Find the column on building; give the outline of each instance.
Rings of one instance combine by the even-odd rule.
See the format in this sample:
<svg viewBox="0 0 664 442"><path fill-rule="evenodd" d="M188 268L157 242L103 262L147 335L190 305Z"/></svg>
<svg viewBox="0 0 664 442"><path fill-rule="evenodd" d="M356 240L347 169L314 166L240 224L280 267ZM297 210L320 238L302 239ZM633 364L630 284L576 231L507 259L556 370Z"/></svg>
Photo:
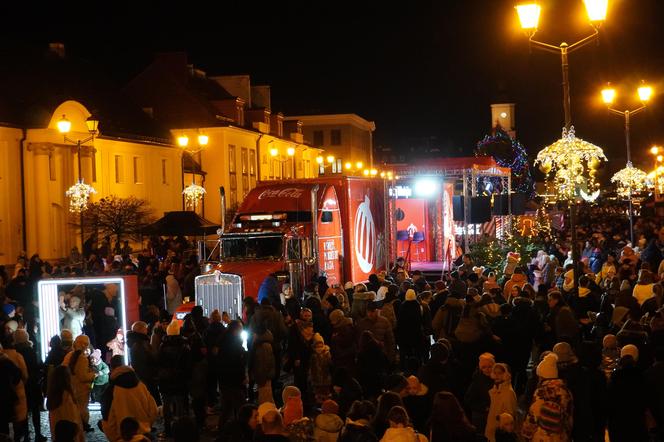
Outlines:
<svg viewBox="0 0 664 442"><path fill-rule="evenodd" d="M30 143L28 146L28 151L32 152L34 168L33 181L34 188L35 212L33 215L37 221L36 227L37 249L42 255L47 255L50 250L51 231L50 226L51 219L50 214L50 165L49 167L50 156L54 154L54 146L50 143Z"/></svg>
<svg viewBox="0 0 664 442"><path fill-rule="evenodd" d="M81 160L81 170L80 172L83 179L86 184L93 184L93 168L94 154L97 152L93 146L81 146L81 152L80 150ZM76 169L76 174L80 173Z"/></svg>

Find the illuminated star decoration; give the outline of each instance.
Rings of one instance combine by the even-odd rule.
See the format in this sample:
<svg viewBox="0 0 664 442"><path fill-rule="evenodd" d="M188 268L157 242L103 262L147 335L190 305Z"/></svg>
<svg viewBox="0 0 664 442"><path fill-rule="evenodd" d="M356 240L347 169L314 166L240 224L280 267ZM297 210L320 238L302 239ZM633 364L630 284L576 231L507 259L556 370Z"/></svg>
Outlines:
<svg viewBox="0 0 664 442"><path fill-rule="evenodd" d="M498 165L502 167L510 168L512 175L512 190L518 192L524 193L530 197L534 195L534 186L528 162L528 155L526 149L518 140L513 138L504 130L499 125L494 128L494 133L491 135L486 135L481 141L476 144L475 156L492 156ZM495 188L499 183L491 181Z"/></svg>
<svg viewBox="0 0 664 442"><path fill-rule="evenodd" d="M553 174L554 189L559 199L571 200L576 198L577 188L587 195L594 195L598 189L595 179L596 169L602 161L608 160L600 147L576 137L573 125L568 131L563 127L562 138L541 150L538 154L535 163L548 176Z"/></svg>
<svg viewBox="0 0 664 442"><path fill-rule="evenodd" d="M194 209L195 210L198 203L203 197L206 192L202 186L193 183L184 189L182 193L185 198L185 202L186 206Z"/></svg>
<svg viewBox="0 0 664 442"><path fill-rule="evenodd" d="M647 178L646 172L634 167L631 162L628 162L626 167L615 173L611 179L611 182L617 184L617 193L620 197L629 198L633 195L642 191L645 190Z"/></svg>
<svg viewBox="0 0 664 442"><path fill-rule="evenodd" d="M95 189L91 186L84 183L82 179L80 181L72 186L65 192L66 196L70 199L70 211L74 213L79 213L86 208L91 194L97 193Z"/></svg>

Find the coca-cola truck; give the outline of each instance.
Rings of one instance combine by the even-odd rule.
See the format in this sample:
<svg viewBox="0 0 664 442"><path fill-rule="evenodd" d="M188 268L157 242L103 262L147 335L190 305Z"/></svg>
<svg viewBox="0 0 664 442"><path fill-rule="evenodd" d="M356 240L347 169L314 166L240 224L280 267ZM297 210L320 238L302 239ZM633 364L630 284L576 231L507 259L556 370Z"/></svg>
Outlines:
<svg viewBox="0 0 664 442"><path fill-rule="evenodd" d="M210 267L206 273L196 278L196 304L202 306L206 315L216 308L238 318L241 314L242 299L248 296L257 298L260 285L269 274L275 273L289 280L296 293L301 293L304 286L315 275L325 275L329 285L366 281L370 275L386 268L388 259L387 192L384 180L358 177L334 176L307 179L261 182L249 193L239 207L231 224L225 228L218 242L219 263ZM176 314L179 320L193 307L193 303L181 307ZM222 213L224 201L222 190Z"/></svg>

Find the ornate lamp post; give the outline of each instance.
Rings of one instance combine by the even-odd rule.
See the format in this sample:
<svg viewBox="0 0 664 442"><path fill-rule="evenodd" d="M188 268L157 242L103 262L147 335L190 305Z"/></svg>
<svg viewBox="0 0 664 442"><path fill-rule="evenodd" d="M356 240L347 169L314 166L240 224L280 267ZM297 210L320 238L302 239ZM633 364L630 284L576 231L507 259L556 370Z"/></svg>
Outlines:
<svg viewBox="0 0 664 442"><path fill-rule="evenodd" d="M564 126L562 145L572 146L576 143L571 138L575 138L571 123L571 108L569 74L569 54L587 45L597 39L599 32L599 27L606 18L608 6L608 0L584 0L589 23L593 30L591 34L570 45L565 42L555 45L539 41L534 38L537 33L541 8L539 4L535 3L521 4L516 7L522 29L528 34L530 46L559 55L561 59L563 94ZM560 180L557 189L563 198L569 202L572 257L575 269L577 268L579 260L577 245L576 226L576 186L579 182L578 178L568 174L587 168L588 164L574 163L584 159L584 155L549 155L543 154L541 159L548 159L551 163L541 163L546 167L556 171L556 179ZM576 288L579 274L575 270L574 275L574 287ZM545 148L540 154L557 144ZM568 198L574 194L573 200ZM550 149L553 154L556 149ZM589 180L593 174L589 173Z"/></svg>
<svg viewBox="0 0 664 442"><path fill-rule="evenodd" d="M93 116L86 119L86 125L90 135L82 139L70 139L67 135L71 130L71 121L66 118L64 114L61 119L57 122L58 131L62 134L65 143L76 145L77 153L78 181L65 192L70 201L70 212L79 214L81 250L82 257L85 239L83 213L89 201L90 195L96 193L96 190L90 185L84 183L81 164L81 149L84 144L88 142L93 142L98 132L98 128L99 120ZM83 265L85 269L85 260L83 260Z"/></svg>
<svg viewBox="0 0 664 442"><path fill-rule="evenodd" d="M195 213L198 204L202 199L206 192L204 188L195 182L195 174L192 172L192 183L186 187L184 185L184 157L185 153L192 155L201 151L209 144L209 137L203 133L199 133L197 137L197 146L189 146L189 138L186 134L180 135L177 139L178 145L183 149L182 156L182 182L183 192L182 190L184 208L191 208Z"/></svg>
<svg viewBox="0 0 664 442"><path fill-rule="evenodd" d="M642 84L637 91L641 105L635 109L619 110L613 108L612 106L617 95L615 89L609 86L601 91L602 98L610 113L624 118L624 127L626 151L626 167L614 174L611 181L617 184L617 191L619 196L628 199L629 220L630 224L630 241L634 246L633 208L632 199L632 195L644 190L647 177L645 172L637 168L633 167L631 160L630 133L630 120L632 116L644 110L652 95L652 88L644 84Z"/></svg>

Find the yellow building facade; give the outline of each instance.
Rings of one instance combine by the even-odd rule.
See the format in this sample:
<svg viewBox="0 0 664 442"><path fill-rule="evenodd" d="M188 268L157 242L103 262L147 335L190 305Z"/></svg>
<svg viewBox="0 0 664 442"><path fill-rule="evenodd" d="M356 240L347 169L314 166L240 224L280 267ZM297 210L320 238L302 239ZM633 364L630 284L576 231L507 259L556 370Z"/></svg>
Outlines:
<svg viewBox="0 0 664 442"><path fill-rule="evenodd" d="M72 139L83 139L89 136L85 121L91 114L83 105L75 101L67 101L58 106L46 128L22 129L0 127L0 191L4 196L0 201L0 264L13 264L22 249L30 255L37 253L44 259L54 260L68 257L73 246L81 247L78 230L73 224L76 220L70 212L65 191L78 180L78 162L76 145L65 143L56 123L64 114L73 125L68 137ZM96 138L81 148L81 172L84 182L92 185L97 193L92 196L92 201L111 195L122 197L133 196L148 200L156 219L166 211L181 210L181 152L173 145L153 143L136 140L104 137L103 123Z"/></svg>

